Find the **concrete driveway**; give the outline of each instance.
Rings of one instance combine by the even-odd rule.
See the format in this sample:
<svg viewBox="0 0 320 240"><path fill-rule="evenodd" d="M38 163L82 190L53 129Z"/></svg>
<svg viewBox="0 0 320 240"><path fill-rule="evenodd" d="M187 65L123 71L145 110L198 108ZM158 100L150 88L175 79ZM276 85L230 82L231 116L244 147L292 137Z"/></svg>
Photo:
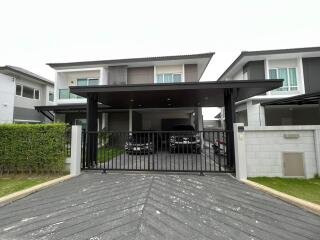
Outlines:
<svg viewBox="0 0 320 240"><path fill-rule="evenodd" d="M235 180L227 175L209 175L202 177L195 175L118 174L114 173L105 174L91 172L31 195L4 207L0 208L0 239L89 239L93 240L106 239L238 239L283 239L294 240L299 239L320 240L320 217L312 214L255 190Z"/></svg>
<svg viewBox="0 0 320 240"><path fill-rule="evenodd" d="M154 154L129 154L125 153L121 154L114 158L109 161L104 162L100 163L97 167L108 169L145 170L170 171L208 171L212 172L225 171L226 156L221 156L214 154L213 150L204 150L201 154L189 153L170 153L167 151L159 151Z"/></svg>

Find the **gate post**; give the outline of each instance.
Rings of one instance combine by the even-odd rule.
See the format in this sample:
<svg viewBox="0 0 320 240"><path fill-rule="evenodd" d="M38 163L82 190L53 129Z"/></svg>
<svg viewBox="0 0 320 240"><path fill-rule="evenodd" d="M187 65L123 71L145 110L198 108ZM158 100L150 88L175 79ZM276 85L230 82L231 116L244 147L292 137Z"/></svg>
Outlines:
<svg viewBox="0 0 320 240"><path fill-rule="evenodd" d="M87 156L88 168L93 167L97 160L98 140L97 142L98 135L96 131L97 131L97 126L98 112L97 108L98 108L97 96L91 95L90 94L87 98Z"/></svg>
<svg viewBox="0 0 320 240"><path fill-rule="evenodd" d="M74 125L72 126L71 143L71 156L70 171L70 175L75 176L76 176L80 175L81 167L81 145L82 127L80 126Z"/></svg>
<svg viewBox="0 0 320 240"><path fill-rule="evenodd" d="M234 169L235 160L234 155L234 142L233 129L233 125L235 122L235 96L234 89L225 89L224 95L225 115L225 128L226 132L227 152L227 165L233 169Z"/></svg>
<svg viewBox="0 0 320 240"><path fill-rule="evenodd" d="M247 171L246 156L245 141L244 124L242 123L236 123L233 125L234 133L234 137L235 157L236 177L239 180L246 180L247 178Z"/></svg>

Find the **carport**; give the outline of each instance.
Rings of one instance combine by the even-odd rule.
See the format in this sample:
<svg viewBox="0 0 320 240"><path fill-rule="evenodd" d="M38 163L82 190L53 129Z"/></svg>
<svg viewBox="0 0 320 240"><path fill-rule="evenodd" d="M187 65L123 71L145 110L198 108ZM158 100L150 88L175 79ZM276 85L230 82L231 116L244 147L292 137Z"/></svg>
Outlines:
<svg viewBox="0 0 320 240"><path fill-rule="evenodd" d="M226 135L227 153L227 161L234 166L234 152L233 125L236 121L235 116L235 103L240 101L266 92L282 86L282 80L270 79L268 80L246 80L185 83L155 84L114 85L84 86L70 86L71 93L87 98L87 132L92 133L97 131L97 116L100 103L107 106L109 110L116 109L132 109L165 108L172 107L176 108L197 107L225 107L225 129L229 134ZM94 134L87 138L86 147L86 153L87 161L92 163L97 159L98 147L98 136Z"/></svg>

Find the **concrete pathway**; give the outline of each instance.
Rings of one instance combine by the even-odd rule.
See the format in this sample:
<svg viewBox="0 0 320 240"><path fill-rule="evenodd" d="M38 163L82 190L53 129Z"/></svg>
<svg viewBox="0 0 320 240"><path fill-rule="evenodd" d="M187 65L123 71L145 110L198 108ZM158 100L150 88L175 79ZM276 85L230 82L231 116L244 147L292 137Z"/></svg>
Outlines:
<svg viewBox="0 0 320 240"><path fill-rule="evenodd" d="M312 214L255 190L239 182L227 175L209 175L202 177L195 175L120 174L114 173L105 174L91 172L39 192L6 206L0 208L0 240L15 239L89 239L93 240L108 239L225 239L263 239L274 240L279 239L320 240L320 217Z"/></svg>

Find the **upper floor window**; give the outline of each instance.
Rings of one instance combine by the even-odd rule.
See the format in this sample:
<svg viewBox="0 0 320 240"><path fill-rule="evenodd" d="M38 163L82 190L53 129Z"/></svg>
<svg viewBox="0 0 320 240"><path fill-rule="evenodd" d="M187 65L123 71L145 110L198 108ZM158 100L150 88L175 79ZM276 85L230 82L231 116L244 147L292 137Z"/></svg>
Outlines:
<svg viewBox="0 0 320 240"><path fill-rule="evenodd" d="M157 74L157 83L171 83L182 82L182 74L180 73L164 73L162 74Z"/></svg>
<svg viewBox="0 0 320 240"><path fill-rule="evenodd" d="M97 85L99 84L99 80L95 78L84 78L80 79L77 79L77 86L88 86Z"/></svg>
<svg viewBox="0 0 320 240"><path fill-rule="evenodd" d="M272 79L283 79L283 85L282 87L275 90L276 91L294 91L298 90L296 68L271 68L273 69L269 69L269 78Z"/></svg>
<svg viewBox="0 0 320 240"><path fill-rule="evenodd" d="M40 91L37 89L32 88L27 86L17 84L16 87L16 94L17 96L21 96L27 98L39 100L40 98Z"/></svg>
<svg viewBox="0 0 320 240"><path fill-rule="evenodd" d="M52 102L54 101L54 93L53 92L49 92L49 101Z"/></svg>

